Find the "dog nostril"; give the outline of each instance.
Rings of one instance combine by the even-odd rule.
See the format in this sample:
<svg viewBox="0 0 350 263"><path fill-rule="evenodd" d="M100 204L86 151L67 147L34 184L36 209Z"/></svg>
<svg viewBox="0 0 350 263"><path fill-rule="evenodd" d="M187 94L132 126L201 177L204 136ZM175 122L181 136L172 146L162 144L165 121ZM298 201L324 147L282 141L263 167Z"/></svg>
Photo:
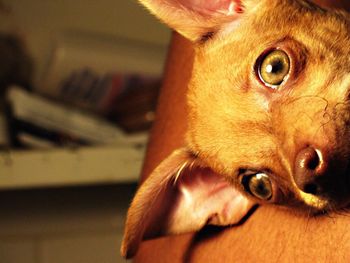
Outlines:
<svg viewBox="0 0 350 263"><path fill-rule="evenodd" d="M321 160L318 151L310 147L301 152L299 158L300 156L300 164L299 164L302 169L315 170L318 168L321 162Z"/></svg>
<svg viewBox="0 0 350 263"><path fill-rule="evenodd" d="M313 195L317 195L318 191L318 186L316 184L310 183L308 185L307 183L304 187L303 191L306 193L313 194Z"/></svg>
<svg viewBox="0 0 350 263"><path fill-rule="evenodd" d="M321 193L319 193L318 177L319 177L325 174L325 166L323 158L322 152L312 147L308 147L303 149L296 155L294 171L294 178L295 182L300 190L305 191L303 192L312 194L316 195Z"/></svg>

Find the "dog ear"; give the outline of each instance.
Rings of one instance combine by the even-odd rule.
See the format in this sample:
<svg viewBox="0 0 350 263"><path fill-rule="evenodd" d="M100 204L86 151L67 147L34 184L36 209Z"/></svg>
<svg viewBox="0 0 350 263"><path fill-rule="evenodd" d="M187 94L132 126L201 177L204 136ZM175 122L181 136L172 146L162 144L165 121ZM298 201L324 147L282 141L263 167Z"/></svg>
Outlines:
<svg viewBox="0 0 350 263"><path fill-rule="evenodd" d="M165 23L187 38L193 41L199 40L216 32L222 24L236 20L244 11L244 7L241 0L138 0L156 16Z"/></svg>
<svg viewBox="0 0 350 263"><path fill-rule="evenodd" d="M132 257L136 252L140 242L144 239L152 238L163 235L184 233L199 230L206 224L219 225L229 225L238 223L247 213L254 204L230 185L224 177L217 174L208 168L201 167L200 161L185 149L180 149L175 151L159 165L142 185L137 192L129 210L127 216L124 238L122 243L121 254L125 257Z"/></svg>

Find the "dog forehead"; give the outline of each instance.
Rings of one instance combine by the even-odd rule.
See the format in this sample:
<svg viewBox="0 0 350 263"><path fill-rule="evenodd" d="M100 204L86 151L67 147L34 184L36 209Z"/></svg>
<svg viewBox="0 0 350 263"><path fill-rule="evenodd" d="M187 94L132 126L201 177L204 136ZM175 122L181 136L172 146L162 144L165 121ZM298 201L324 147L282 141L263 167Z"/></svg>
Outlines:
<svg viewBox="0 0 350 263"><path fill-rule="evenodd" d="M317 64L318 59L325 58L326 62L334 61L330 64L324 63L327 74L331 74L330 68L337 68L337 55L339 50L344 54L341 69L337 75L342 79L347 79L349 60L349 21L346 15L326 11L304 1L284 1L261 1L262 12L257 13L256 9L246 14L239 26L227 36L223 36L197 47L193 74L189 89L188 96L190 116L188 136L190 145L196 150L214 153L217 158L228 162L236 157L240 158L244 155L258 164L262 156L278 159L277 154L278 143L276 143L271 113L267 109L261 96L250 87L249 78L257 59L268 47L272 43L288 37L305 47L310 56L311 64ZM305 82L301 87L294 87L302 93L313 92ZM319 92L316 82L314 91ZM242 151L231 151L239 147ZM340 98L340 92L337 95L333 98ZM346 90L346 83L341 86ZM328 83L326 79L321 83ZM310 81L311 77L305 79ZM321 103L322 109L325 105ZM333 43L336 38L337 43ZM295 95L300 93L290 93Z"/></svg>
<svg viewBox="0 0 350 263"><path fill-rule="evenodd" d="M223 25L218 31L217 37L212 39L214 41L206 41L204 46L200 42L197 49L204 50L208 53L216 50L223 46L231 43L233 39L242 38L241 34L249 35L250 40L258 39L265 35L275 36L275 34L284 35L297 35L303 32L306 34L312 32L323 34L325 39L327 38L328 30L331 34L333 30L338 35L336 39L341 38L348 39L350 27L350 18L349 13L345 12L324 9L308 1L296 0L273 0L249 1L242 1L247 6L242 17L237 21L229 22ZM328 39L334 39L334 36ZM254 43L258 45L259 41Z"/></svg>
<svg viewBox="0 0 350 263"><path fill-rule="evenodd" d="M229 77L225 73L233 75L229 79L238 78L235 75L241 74L248 70L251 70L259 56L278 42L282 43L286 40L291 39L300 46L304 47L309 56L311 63L318 64L326 63L328 68L333 68L338 70L337 75L342 75L349 72L350 63L349 50L350 39L349 35L350 31L349 14L345 13L328 11L324 10L304 1L294 1L284 0L276 4L275 1L261 1L263 7L261 12L254 11L248 12L239 25L234 25L233 31L224 36L220 35L204 44L197 46L195 58L194 73L192 77L194 84L189 86L195 89L201 86L208 87L203 82L223 81L223 79ZM301 53L302 50L296 48L296 53ZM268 5L269 2L275 3L275 5ZM240 79L247 77L240 75ZM226 27L231 27L231 25L226 25Z"/></svg>

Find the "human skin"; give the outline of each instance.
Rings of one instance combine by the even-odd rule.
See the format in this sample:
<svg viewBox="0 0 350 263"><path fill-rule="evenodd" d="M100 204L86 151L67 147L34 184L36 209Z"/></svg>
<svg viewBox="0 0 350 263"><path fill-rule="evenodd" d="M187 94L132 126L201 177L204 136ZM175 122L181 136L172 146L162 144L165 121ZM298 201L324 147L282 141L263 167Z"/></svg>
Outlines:
<svg viewBox="0 0 350 263"><path fill-rule="evenodd" d="M347 227L350 223L350 214L333 214L329 216L310 217L302 216L271 206L261 206L250 216L246 222L239 226L223 229L209 228L197 233L161 238L143 242L134 260L141 263L153 262L269 262L350 262L350 232ZM187 114L185 95L192 68L193 52L191 44L180 36L174 33L166 66L163 86L159 101L157 117L153 130L145 161L142 179L144 180L159 163L175 149L183 145ZM350 1L334 1L318 0L319 4L346 8L350 11Z"/></svg>

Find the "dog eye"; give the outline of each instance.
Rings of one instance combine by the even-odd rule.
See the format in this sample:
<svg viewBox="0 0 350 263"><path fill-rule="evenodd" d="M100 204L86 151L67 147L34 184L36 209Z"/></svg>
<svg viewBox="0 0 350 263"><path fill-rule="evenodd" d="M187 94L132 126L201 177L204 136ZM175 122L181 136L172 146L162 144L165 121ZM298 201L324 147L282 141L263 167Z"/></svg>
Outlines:
<svg viewBox="0 0 350 263"><path fill-rule="evenodd" d="M285 51L279 50L273 50L265 56L262 59L258 67L258 71L259 77L264 84L272 88L277 88L285 79L288 75L290 68L290 60L288 56Z"/></svg>
<svg viewBox="0 0 350 263"><path fill-rule="evenodd" d="M267 174L262 173L258 173L252 175L244 176L242 180L242 183L246 191L255 197L262 200L270 200L272 197L272 192L273 192L272 188L272 184Z"/></svg>

